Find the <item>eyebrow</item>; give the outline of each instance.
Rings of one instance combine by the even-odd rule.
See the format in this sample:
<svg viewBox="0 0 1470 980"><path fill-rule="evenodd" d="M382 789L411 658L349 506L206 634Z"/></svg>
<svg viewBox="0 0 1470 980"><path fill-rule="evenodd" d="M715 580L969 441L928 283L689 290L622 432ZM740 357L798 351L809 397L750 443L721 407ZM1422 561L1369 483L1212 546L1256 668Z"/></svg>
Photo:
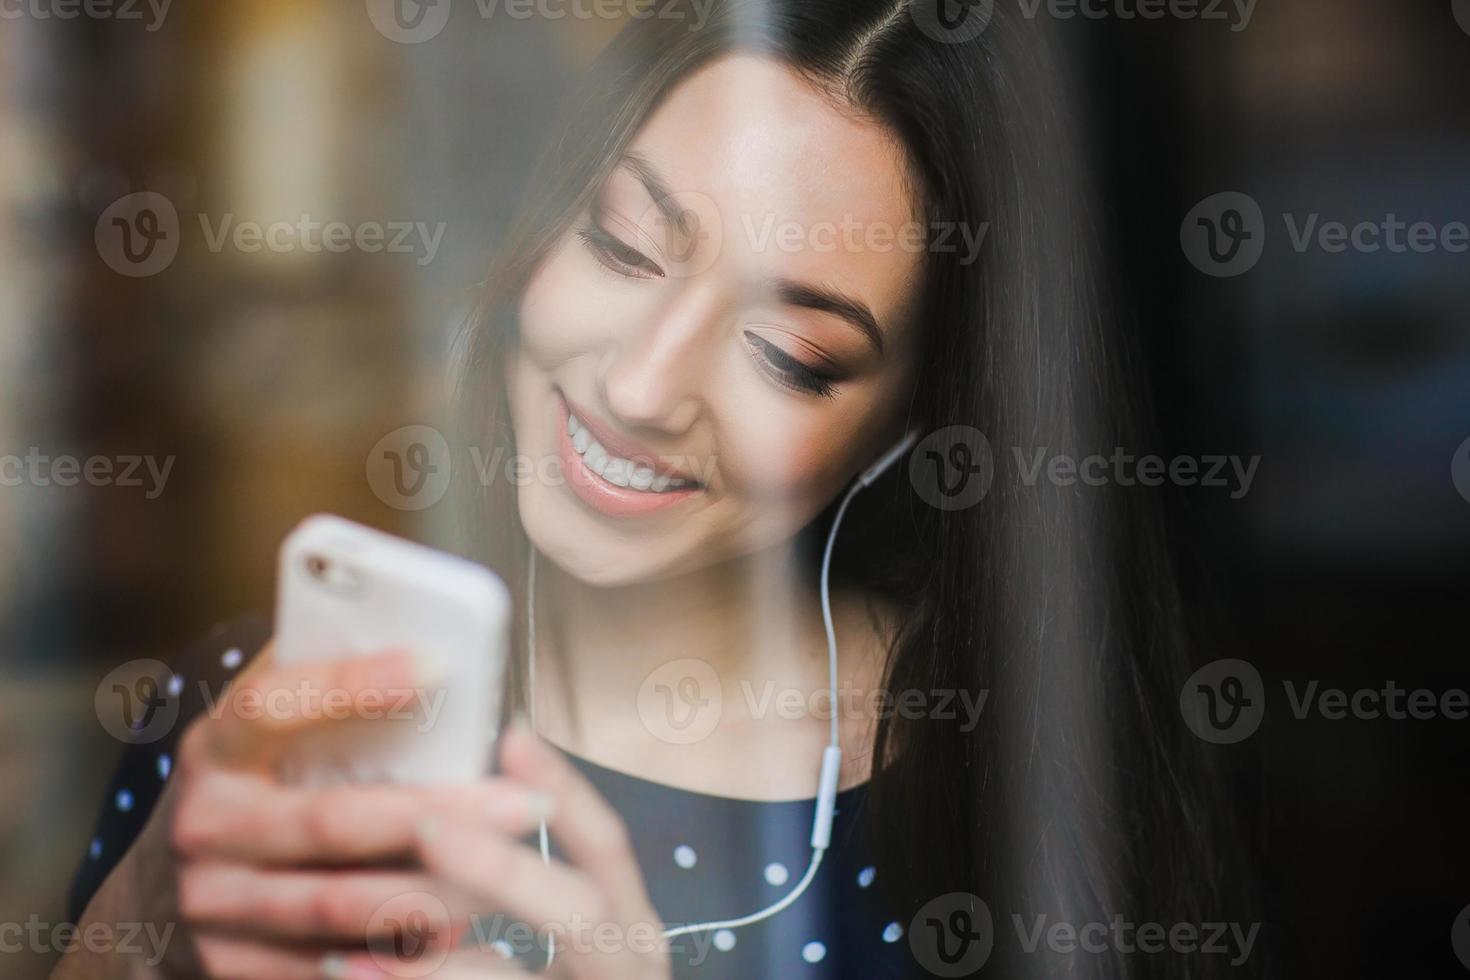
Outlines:
<svg viewBox="0 0 1470 980"><path fill-rule="evenodd" d="M691 228L688 216L693 213L680 208L673 200L668 182L651 162L635 151L629 151L624 154L618 165L630 172L643 186L654 204L667 220L684 236L691 237L697 229Z"/></svg>
<svg viewBox="0 0 1470 980"><path fill-rule="evenodd" d="M866 304L837 290L778 278L770 281L771 289L787 304L803 307L834 315L845 320L861 332L878 352L882 352L884 347L882 333L873 314Z"/></svg>

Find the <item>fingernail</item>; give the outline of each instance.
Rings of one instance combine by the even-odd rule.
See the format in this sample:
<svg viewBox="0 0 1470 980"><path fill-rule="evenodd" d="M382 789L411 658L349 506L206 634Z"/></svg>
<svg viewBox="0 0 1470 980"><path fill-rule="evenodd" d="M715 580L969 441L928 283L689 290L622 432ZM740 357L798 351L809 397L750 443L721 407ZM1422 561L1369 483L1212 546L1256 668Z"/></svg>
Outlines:
<svg viewBox="0 0 1470 980"><path fill-rule="evenodd" d="M421 842L428 843L434 840L439 834L442 825L438 817L429 817L419 821L416 825L415 829L417 836Z"/></svg>
<svg viewBox="0 0 1470 980"><path fill-rule="evenodd" d="M333 954L324 957L319 966L319 971L324 980L351 980L352 974L352 968L346 958L340 955Z"/></svg>
<svg viewBox="0 0 1470 980"><path fill-rule="evenodd" d="M339 954L332 954L323 958L319 965L319 971L324 980L382 980L386 975L383 971L359 962L354 962Z"/></svg>
<svg viewBox="0 0 1470 980"><path fill-rule="evenodd" d="M494 798L487 804L487 813L490 819L498 823L511 823L517 825L524 823L534 824L550 820L554 809L553 800L548 796L538 792L508 794Z"/></svg>
<svg viewBox="0 0 1470 980"><path fill-rule="evenodd" d="M548 795L541 793L533 793L528 796L527 805L529 810L536 821L550 821L554 815L555 807L554 800Z"/></svg>
<svg viewBox="0 0 1470 980"><path fill-rule="evenodd" d="M435 688L443 686L447 676L447 672L443 663L440 659L421 655L414 655L414 666L416 686L422 688Z"/></svg>

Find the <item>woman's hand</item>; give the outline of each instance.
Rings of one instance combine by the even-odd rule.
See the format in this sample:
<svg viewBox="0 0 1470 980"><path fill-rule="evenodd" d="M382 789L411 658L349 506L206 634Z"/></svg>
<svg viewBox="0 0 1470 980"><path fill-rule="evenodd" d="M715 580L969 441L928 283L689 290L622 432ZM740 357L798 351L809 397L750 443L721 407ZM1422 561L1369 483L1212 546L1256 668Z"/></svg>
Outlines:
<svg viewBox="0 0 1470 980"><path fill-rule="evenodd" d="M429 974L398 968L380 952L343 958L332 967L342 977L430 976L447 980L524 975L524 969L485 946L492 937L483 922L512 920L553 938L555 954L549 975L589 980L665 980L671 975L662 922L650 903L623 821L563 756L521 726L508 731L501 743L502 780L524 798L542 797L548 807L548 826L568 860L545 863L537 848L459 807L441 806L419 824L417 852L425 869L443 883L437 894L465 893L479 910L474 934L466 934L460 948Z"/></svg>
<svg viewBox="0 0 1470 980"><path fill-rule="evenodd" d="M500 780L431 787L372 785L311 789L281 784L274 771L281 747L307 731L335 725L385 724L383 704L414 705L421 682L410 654L386 655L244 674L232 684L220 710L193 723L182 738L169 785L141 835L94 899L81 923L141 921L172 929L162 963L150 971L117 952L99 961L66 957L54 976L258 978L316 980L333 954L351 954L376 941L392 941L398 922L381 911L409 894L434 894L424 936L448 949L464 932L475 905L468 894L416 866L417 828L427 811L440 815L445 826L520 837L536 827L545 802L532 790ZM335 692L334 711L324 711L325 697L301 697L302 692ZM241 702L270 705L266 712L237 710Z"/></svg>

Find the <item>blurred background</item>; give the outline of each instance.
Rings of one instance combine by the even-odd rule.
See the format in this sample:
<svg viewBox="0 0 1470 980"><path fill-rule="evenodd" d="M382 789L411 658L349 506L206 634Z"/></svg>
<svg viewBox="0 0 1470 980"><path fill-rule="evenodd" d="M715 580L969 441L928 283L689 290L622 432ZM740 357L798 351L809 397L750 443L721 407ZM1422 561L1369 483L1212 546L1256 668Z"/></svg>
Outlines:
<svg viewBox="0 0 1470 980"><path fill-rule="evenodd" d="M0 7L0 806L0 922L62 921L67 884L86 847L118 745L99 725L93 698L107 671L136 657L166 657L225 618L271 607L277 542L301 517L324 509L419 539L444 536L443 516L395 508L365 471L371 449L401 425L434 424L456 331L509 221L564 86L621 25L572 0L519 9L476 1L278 0L81 7L63 0L20 0ZM1273 975L1327 978L1466 975L1451 947L1451 925L1470 900L1470 721L1295 719L1281 693L1283 680L1348 689L1470 687L1463 622L1470 591L1470 252L1453 250L1454 223L1470 219L1470 3L1297 0L1220 5L1220 18L1126 17L1138 4L1107 2L1100 17L1058 17L1108 237L1147 358L1165 453L1260 456L1248 494L1176 487L1168 496L1187 593L1202 636L1200 661L1241 656L1261 670L1271 701L1260 732L1227 752L1238 775L1232 794L1260 847ZM1317 221L1431 223L1441 234L1434 250L1298 247L1291 232ZM1188 244L1197 205L1227 191L1261 252L1246 268L1211 263ZM252 247L240 225L301 222L407 230L401 247ZM43 977L53 957L28 951L0 953L0 975ZM106 461L113 479L65 479L62 457Z"/></svg>

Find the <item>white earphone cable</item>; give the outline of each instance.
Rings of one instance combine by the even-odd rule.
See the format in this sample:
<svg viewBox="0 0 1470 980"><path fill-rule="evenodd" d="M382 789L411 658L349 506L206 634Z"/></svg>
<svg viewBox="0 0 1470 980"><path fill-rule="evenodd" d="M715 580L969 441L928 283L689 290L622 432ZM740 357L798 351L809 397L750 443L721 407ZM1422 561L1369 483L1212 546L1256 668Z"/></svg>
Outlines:
<svg viewBox="0 0 1470 980"><path fill-rule="evenodd" d="M832 709L830 721L829 743L824 755L812 835L812 855L805 874L789 893L765 909L740 918L688 925L668 930L664 933L665 938L712 930L741 928L774 916L790 906L806 891L815 877L830 841L831 824L835 814L835 802L841 754L836 706L837 678L837 647L830 603L829 580L831 559L838 529L850 501L865 484L856 481L844 497L831 525L824 550L820 579L820 594L828 651L829 692Z"/></svg>
<svg viewBox="0 0 1470 980"><path fill-rule="evenodd" d="M704 923L689 924L665 930L664 939L711 930L742 928L772 917L792 905L809 887L816 875L830 842L840 775L841 754L837 708L838 664L837 646L830 600L830 565L838 530L853 497L872 482L914 444L918 434L911 432L857 478L844 496L833 519L824 548L820 576L820 598L828 650L828 673L831 713L828 745L823 754L811 839L812 856L804 875L790 892L772 905L743 917ZM528 697L531 726L535 731L535 584L536 552L533 545L528 561L527 590ZM540 844L543 861L550 864L548 827L544 818L540 826ZM555 944L548 939L547 967L553 963Z"/></svg>

